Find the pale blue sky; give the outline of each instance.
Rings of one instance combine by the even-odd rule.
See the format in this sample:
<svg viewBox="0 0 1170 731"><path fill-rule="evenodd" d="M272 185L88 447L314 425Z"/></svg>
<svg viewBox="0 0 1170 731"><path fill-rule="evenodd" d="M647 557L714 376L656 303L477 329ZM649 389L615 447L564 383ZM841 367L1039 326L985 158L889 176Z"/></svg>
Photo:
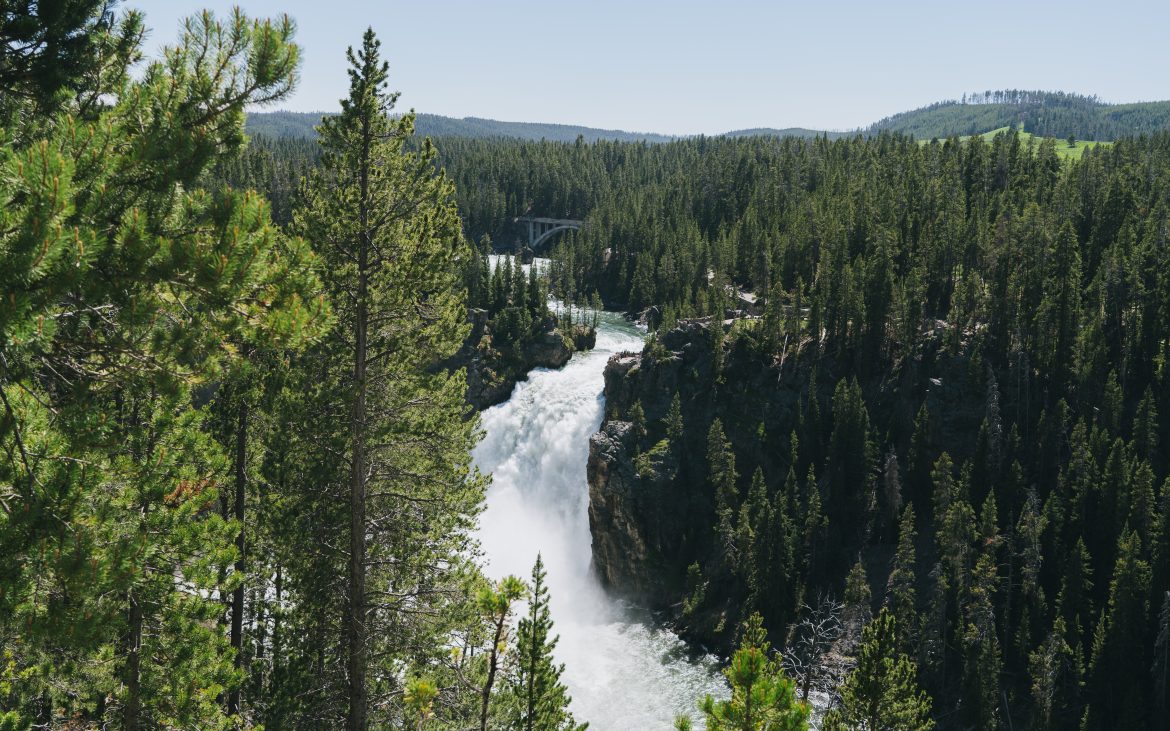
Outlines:
<svg viewBox="0 0 1170 731"><path fill-rule="evenodd" d="M987 0L974 3L915 0L835 0L795 2L656 0L434 0L363 2L337 0L124 0L124 6L142 9L152 30L150 48L175 39L180 18L205 7L221 13L238 4L252 16L292 15L305 56L300 87L281 107L301 111L334 110L346 84L344 53L369 25L378 33L391 68L391 86L403 92L399 106L437 114L562 123L675 134L714 133L749 127L857 128L888 115L972 91L1006 88L1076 91L1116 102L1170 99L1170 1L1138 0L1043 2Z"/></svg>

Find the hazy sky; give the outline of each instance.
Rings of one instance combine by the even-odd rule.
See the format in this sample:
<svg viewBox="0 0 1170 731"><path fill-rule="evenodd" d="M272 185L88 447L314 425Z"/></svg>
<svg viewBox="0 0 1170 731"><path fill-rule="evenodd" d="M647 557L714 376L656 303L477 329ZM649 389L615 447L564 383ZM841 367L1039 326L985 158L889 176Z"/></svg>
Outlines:
<svg viewBox="0 0 1170 731"><path fill-rule="evenodd" d="M251 16L291 15L297 22L304 63L298 92L279 107L303 111L334 110L346 87L344 52L370 25L378 33L391 68L391 86L402 92L400 107L453 116L565 123L657 133L714 133L749 127L857 128L888 115L972 91L1006 88L1076 91L1116 102L1170 99L1170 3L1166 0L1114 0L1108 3L983 0L977 3L913 0L804 0L797 2L614 0L435 0L360 2L345 0L124 0L124 6L143 10L152 33L149 48L174 41L181 18L205 7L221 13L238 4Z"/></svg>

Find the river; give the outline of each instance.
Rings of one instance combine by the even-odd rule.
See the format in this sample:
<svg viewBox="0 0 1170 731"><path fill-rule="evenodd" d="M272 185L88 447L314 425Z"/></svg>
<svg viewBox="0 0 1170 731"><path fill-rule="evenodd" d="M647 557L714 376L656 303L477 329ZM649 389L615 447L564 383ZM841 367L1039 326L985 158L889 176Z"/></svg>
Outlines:
<svg viewBox="0 0 1170 731"><path fill-rule="evenodd" d="M651 731L672 729L675 715L684 712L697 717L696 702L707 693L726 697L727 689L714 657L698 656L647 612L614 599L602 589L591 569L591 539L588 524L588 490L586 471L589 437L599 428L604 410L603 369L612 353L642 348L643 334L617 314L602 314L595 350L575 354L562 370L537 369L517 387L509 401L484 411L481 421L486 435L473 454L477 467L494 475L478 532L488 575L496 579L510 573L528 579L538 551L546 563L551 598L550 611L560 640L554 655L565 667L563 679L572 697L571 708L578 721L589 721L591 731Z"/></svg>

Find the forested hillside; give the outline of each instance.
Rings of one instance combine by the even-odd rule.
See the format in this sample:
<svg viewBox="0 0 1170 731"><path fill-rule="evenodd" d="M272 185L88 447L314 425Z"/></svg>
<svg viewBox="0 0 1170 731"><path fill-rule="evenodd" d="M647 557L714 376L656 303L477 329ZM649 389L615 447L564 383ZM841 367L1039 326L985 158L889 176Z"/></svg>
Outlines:
<svg viewBox="0 0 1170 731"><path fill-rule="evenodd" d="M546 140L556 142L571 142L582 136L587 142L603 140L658 143L668 141L673 138L667 135L610 130L574 125L527 122L510 122L472 117L457 118L431 114L416 114L416 133L421 137L464 137L476 139L493 138L511 138L529 140ZM316 135L314 128L320 123L323 112L251 112L247 118L247 130L249 134L274 138L312 139Z"/></svg>
<svg viewBox="0 0 1170 731"><path fill-rule="evenodd" d="M659 331L639 357L615 362L607 375L608 418L591 456L595 559L614 589L675 613L680 629L698 641L731 650L738 621L760 611L771 643L789 653L791 671L814 686L837 682L818 675L821 652L857 652L866 620L885 606L900 629L892 646L914 664L914 677L932 696L932 717L946 728L1153 728L1164 715L1170 528L1169 441L1170 258L1170 138L1164 133L1085 151L1081 160L1061 160L1054 145L1008 131L993 138L925 144L896 135L841 140L697 139L658 145L440 139L438 162L453 179L466 233L499 235L521 213L586 218L587 227L553 244L553 289L563 297L601 296L610 307L648 312ZM821 646L803 633L835 605L845 633Z"/></svg>
<svg viewBox="0 0 1170 731"><path fill-rule="evenodd" d="M898 619L900 649L916 660L918 679L934 698L935 719L947 728L1151 728L1165 715L1169 559L1170 489L1164 446L1170 438L1170 279L1170 134L1089 150L1080 161L1061 161L1051 141L1036 146L1007 131L995 138L922 145L899 135L849 140L692 140L662 146L449 144L441 160L468 196L460 201L469 226L521 208L587 216L588 226L554 248L554 289L565 294L598 291L612 307L662 309L662 325L641 356L614 361L607 376L608 421L594 442L591 470L595 559L615 589L678 613L679 625L698 639L729 648L738 619L759 610L775 644L793 651L805 645L800 623L815 615L819 596L835 596L854 633L883 605ZM758 317L739 290L756 294Z"/></svg>
<svg viewBox="0 0 1170 731"><path fill-rule="evenodd" d="M665 222L672 234L665 243L649 224L606 237L623 220L602 205L575 249L559 253L563 276L579 287L596 286L632 305L664 304L667 323L639 358L613 364L606 384L611 418L593 445L594 547L617 549L596 556L615 587L662 606L681 606L680 624L707 642L727 642L734 618L759 609L775 643L799 652L824 593L837 597L847 636L885 605L903 627L898 646L918 662L918 679L934 698L935 716L944 727L1146 728L1165 718L1167 578L1170 574L1170 491L1165 454L1168 397L1167 181L1170 137L1127 143L1073 165L1059 163L1051 149L1026 151L1009 134L993 142L920 146L896 138L699 152L690 176L707 183L695 192L648 188L640 221ZM760 319L736 320L724 335L725 280L768 294ZM714 326L670 328L679 315L715 316Z"/></svg>
<svg viewBox="0 0 1170 731"><path fill-rule="evenodd" d="M785 137L838 139L859 134L870 136L885 132L897 132L926 140L979 135L1010 126L1043 138L1103 141L1170 130L1170 101L1106 104L1095 97L1061 92L1005 90L981 92L896 114L855 132L763 127L728 131L715 137ZM461 119L420 113L417 117L417 131L420 136L481 139L506 138L531 141L574 142L580 135L586 142L607 141L663 143L682 138L667 135L606 130L582 126L498 121L469 117ZM277 112L249 113L247 127L249 134L271 138L311 139L323 113Z"/></svg>
<svg viewBox="0 0 1170 731"><path fill-rule="evenodd" d="M1123 137L1145 135L1170 129L1170 101L1120 104L1107 104L1094 97L1058 92L1006 90L965 95L959 101L944 101L922 108L897 114L879 121L867 129L869 134L890 131L912 135L921 140L982 134L1003 127L1015 127L1032 134L1060 139L1071 137L1081 140L1106 141Z"/></svg>

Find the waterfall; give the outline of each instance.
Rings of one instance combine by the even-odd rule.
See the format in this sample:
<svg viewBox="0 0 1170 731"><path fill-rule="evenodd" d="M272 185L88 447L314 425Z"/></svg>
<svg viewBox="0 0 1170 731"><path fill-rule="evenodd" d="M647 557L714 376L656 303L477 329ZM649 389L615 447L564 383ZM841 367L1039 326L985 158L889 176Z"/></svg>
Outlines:
<svg viewBox="0 0 1170 731"><path fill-rule="evenodd" d="M696 703L704 693L726 696L727 690L714 657L694 655L675 635L654 622L649 613L616 600L602 590L591 570L591 539L588 525L586 468L589 436L599 428L604 411L603 368L613 352L641 349L643 335L618 315L602 314L595 350L577 353L562 370L537 369L516 388L510 400L482 413L485 436L473 455L480 470L494 474L478 533L489 577L498 578L511 573L527 579L538 551L546 563L551 599L550 611L560 640L554 655L565 667L563 678L573 699L571 707L578 721L588 721L592 731L650 731L671 729L676 713L697 716Z"/></svg>

